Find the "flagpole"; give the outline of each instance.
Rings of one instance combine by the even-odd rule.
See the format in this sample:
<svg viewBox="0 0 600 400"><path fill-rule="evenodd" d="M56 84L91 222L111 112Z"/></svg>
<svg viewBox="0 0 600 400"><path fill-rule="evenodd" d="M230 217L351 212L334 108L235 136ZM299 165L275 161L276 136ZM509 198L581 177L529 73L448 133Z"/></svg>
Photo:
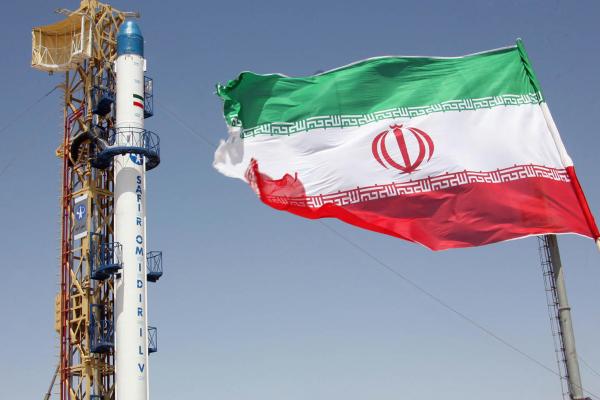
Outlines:
<svg viewBox="0 0 600 400"><path fill-rule="evenodd" d="M563 345L561 350L563 354L566 369L569 395L572 400L585 400L582 385L579 365L575 342L570 306L569 306L561 259L556 235L552 234L543 236L549 250L553 286L558 304L558 320L560 328L560 333Z"/></svg>
<svg viewBox="0 0 600 400"><path fill-rule="evenodd" d="M571 312L567 296L563 270L559 251L557 238L555 234L544 235L544 241L549 250L552 285L552 289L556 295L558 319L562 344L562 351L566 370L569 394L572 400L586 400L583 391L572 323ZM548 128L555 144L563 166L565 167L574 165L567 153L555 123L546 103L543 99L540 106ZM517 46L521 54L524 65L533 87L541 96L541 88L534 74L526 52L521 39L517 39ZM596 244L600 250L600 240L596 240Z"/></svg>

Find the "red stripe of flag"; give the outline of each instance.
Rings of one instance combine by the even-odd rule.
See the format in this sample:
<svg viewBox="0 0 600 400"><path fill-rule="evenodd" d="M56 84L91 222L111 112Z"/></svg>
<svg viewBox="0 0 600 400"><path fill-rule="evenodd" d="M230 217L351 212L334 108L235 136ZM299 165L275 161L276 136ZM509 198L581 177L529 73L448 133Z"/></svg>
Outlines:
<svg viewBox="0 0 600 400"><path fill-rule="evenodd" d="M419 243L434 250L477 246L534 235L553 233L575 233L597 239L598 231L580 189L571 190L576 181L576 176L572 167L566 168L572 182L559 181L540 177L532 177L497 183L471 182L458 186L443 188L433 191L402 194L350 204L329 202L311 206L302 183L295 174L286 174L280 179L273 179L259 171L257 161L252 161L246 177L257 191L262 201L275 209L287 211L306 218L335 218L359 227ZM581 210L573 206L581 201Z"/></svg>
<svg viewBox="0 0 600 400"><path fill-rule="evenodd" d="M138 107L144 109L144 107L142 103L140 102L135 101L134 100L133 105Z"/></svg>

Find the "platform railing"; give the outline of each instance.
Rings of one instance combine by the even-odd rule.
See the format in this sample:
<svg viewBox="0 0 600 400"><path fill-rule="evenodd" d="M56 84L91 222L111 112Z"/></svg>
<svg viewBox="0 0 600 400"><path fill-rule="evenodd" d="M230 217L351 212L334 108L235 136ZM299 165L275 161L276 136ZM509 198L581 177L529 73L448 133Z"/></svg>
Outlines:
<svg viewBox="0 0 600 400"><path fill-rule="evenodd" d="M90 305L90 312L91 316L90 321L90 350L94 353L105 353L114 347L114 325L112 320L103 318L100 305ZM97 314L101 314L98 318ZM94 311L95 308L98 311Z"/></svg>
<svg viewBox="0 0 600 400"><path fill-rule="evenodd" d="M156 327L148 326L148 354L152 353L157 352L158 348L157 332L157 328Z"/></svg>
<svg viewBox="0 0 600 400"><path fill-rule="evenodd" d="M144 76L144 118L148 118L154 116L153 107L153 79L147 76Z"/></svg>
<svg viewBox="0 0 600 400"><path fill-rule="evenodd" d="M150 170L156 167L160 162L160 137L155 133L140 127L119 127L113 129L109 134L104 147L97 153L94 166L98 168L104 168L108 167L116 155L134 154L144 156L146 163L146 170Z"/></svg>
<svg viewBox="0 0 600 400"><path fill-rule="evenodd" d="M162 256L162 251L149 251L146 256L147 264L147 280L151 282L155 282L163 275Z"/></svg>
<svg viewBox="0 0 600 400"><path fill-rule="evenodd" d="M93 235L96 236L91 242L90 247L90 252L91 278L97 280L102 280L106 279L121 269L123 264L122 259L122 245L118 242L102 242L100 235Z"/></svg>

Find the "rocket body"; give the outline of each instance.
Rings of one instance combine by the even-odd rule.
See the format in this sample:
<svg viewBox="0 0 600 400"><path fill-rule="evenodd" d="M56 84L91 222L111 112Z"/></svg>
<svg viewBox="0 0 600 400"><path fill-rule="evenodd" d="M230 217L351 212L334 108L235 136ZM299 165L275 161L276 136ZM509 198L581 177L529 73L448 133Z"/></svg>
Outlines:
<svg viewBox="0 0 600 400"><path fill-rule="evenodd" d="M149 396L148 365L146 252L145 163L144 157L140 154L130 153L114 156L114 240L122 245L122 269L115 279L115 374L116 400L147 400ZM144 82L145 60L143 56L143 38L137 24L132 21L127 21L122 24L117 37L118 56L116 60L116 125L114 146L143 147L144 139Z"/></svg>

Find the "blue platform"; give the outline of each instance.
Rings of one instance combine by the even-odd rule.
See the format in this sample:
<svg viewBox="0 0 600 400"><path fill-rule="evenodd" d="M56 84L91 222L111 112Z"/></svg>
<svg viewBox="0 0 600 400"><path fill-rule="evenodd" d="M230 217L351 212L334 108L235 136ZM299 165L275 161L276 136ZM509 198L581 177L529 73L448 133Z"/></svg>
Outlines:
<svg viewBox="0 0 600 400"><path fill-rule="evenodd" d="M147 280L151 282L156 282L163 275L162 258L162 251L151 251L146 254L147 264Z"/></svg>
<svg viewBox="0 0 600 400"><path fill-rule="evenodd" d="M112 111L112 105L115 101L115 96L114 92L108 89L108 87L103 85L104 86L94 86L92 89L92 113L103 117L108 114Z"/></svg>
<svg viewBox="0 0 600 400"><path fill-rule="evenodd" d="M105 318L104 306L97 304L92 304L90 307L90 324L89 328L90 340L90 349L92 353L108 353L114 346L114 322L110 319Z"/></svg>
<svg viewBox="0 0 600 400"><path fill-rule="evenodd" d="M151 170L160 164L160 140L157 134L142 128L132 127L122 127L113 129L109 135L106 147L98 152L93 163L94 167L102 169L106 168L111 165L113 158L117 155L136 154L145 157L146 170Z"/></svg>
<svg viewBox="0 0 600 400"><path fill-rule="evenodd" d="M147 76L144 76L144 118L149 118L154 115L153 108L153 79Z"/></svg>
<svg viewBox="0 0 600 400"><path fill-rule="evenodd" d="M157 328L155 327L148 326L148 352L149 354L157 352L158 348L157 335Z"/></svg>
<svg viewBox="0 0 600 400"><path fill-rule="evenodd" d="M102 242L100 235L94 235L90 244L90 256L91 278L95 280L104 280L119 271L122 267L122 247L120 243L116 242Z"/></svg>

